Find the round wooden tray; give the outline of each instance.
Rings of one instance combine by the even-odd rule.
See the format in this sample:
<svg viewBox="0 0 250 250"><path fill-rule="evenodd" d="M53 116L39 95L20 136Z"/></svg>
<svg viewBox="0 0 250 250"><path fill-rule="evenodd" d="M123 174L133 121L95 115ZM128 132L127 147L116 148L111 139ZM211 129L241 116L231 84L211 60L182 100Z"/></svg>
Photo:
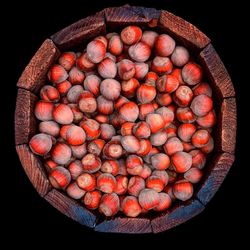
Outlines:
<svg viewBox="0 0 250 250"><path fill-rule="evenodd" d="M16 149L23 167L28 177L39 194L62 213L84 225L97 231L108 232L133 233L157 233L167 230L188 220L201 212L214 195L222 183L234 161L234 154L236 139L236 132L237 122L235 92L230 78L223 64L211 43L209 38L193 25L167 11L141 7L133 7L126 5L121 7L108 8L94 15L83 19L67 27L53 35L42 44L25 69L17 83L18 89L15 117L15 131ZM35 134L37 126L33 111L34 105L37 99L36 94L46 81L46 74L51 64L53 64L62 51L70 49L80 49L91 39L100 34L104 34L113 30L118 30L130 24L135 24L144 28L149 28L172 35L179 43L184 45L191 50L205 70L213 90L215 106L218 118L214 134L215 144L215 149L206 166L206 172L201 184L197 187L193 198L186 202L176 203L170 210L154 215L148 215L135 218L130 218L120 215L107 219L94 212L87 210L80 204L59 191L52 188L47 177L44 167L39 158L32 153L28 146L29 139Z"/></svg>

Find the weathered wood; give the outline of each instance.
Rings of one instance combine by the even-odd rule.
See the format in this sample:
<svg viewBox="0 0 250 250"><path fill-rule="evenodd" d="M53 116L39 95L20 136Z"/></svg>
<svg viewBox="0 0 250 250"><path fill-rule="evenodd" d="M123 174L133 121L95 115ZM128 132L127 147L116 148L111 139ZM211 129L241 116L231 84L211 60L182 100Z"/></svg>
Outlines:
<svg viewBox="0 0 250 250"><path fill-rule="evenodd" d="M53 188L45 197L45 199L54 207L67 216L83 225L93 228L95 226L96 220L96 216L90 211L86 209L80 204L74 200L68 197L62 193L54 189Z"/></svg>
<svg viewBox="0 0 250 250"><path fill-rule="evenodd" d="M196 197L201 201L203 205L205 205L210 201L217 191L224 180L233 163L235 158L234 155L227 153L220 153L222 154L215 155L211 160L205 170L207 174L206 175L196 193Z"/></svg>
<svg viewBox="0 0 250 250"><path fill-rule="evenodd" d="M44 41L44 42L26 67L18 81L17 86L31 91L35 93L45 84L47 72L51 64L57 59L59 55L59 51L55 45L52 40L48 39Z"/></svg>
<svg viewBox="0 0 250 250"><path fill-rule="evenodd" d="M95 230L96 231L102 232L123 233L134 233L132 234L138 233L136 234L143 233L148 233L152 232L150 221L149 219L145 218L133 218L119 217L115 217L111 219L106 219L96 225Z"/></svg>
<svg viewBox="0 0 250 250"><path fill-rule="evenodd" d="M197 215L203 211L205 207L197 200L193 199L193 200L185 202L178 204L165 212L161 215L159 215L151 221L152 229L154 233L158 233L164 231L165 231L185 222L190 219Z"/></svg>
<svg viewBox="0 0 250 250"><path fill-rule="evenodd" d="M224 65L219 56L212 45L213 44L209 44L200 54L198 59L199 59L202 65L205 70L208 77L213 87L213 89L217 94L218 98L222 98L233 97L235 96L235 90L229 75Z"/></svg>
<svg viewBox="0 0 250 250"><path fill-rule="evenodd" d="M31 152L28 146L29 145L23 144L25 145L20 145L16 146L16 150L17 152L22 165L29 179L37 191L42 197L46 195L49 191L51 188L51 186L47 177L43 166L39 159Z"/></svg>
<svg viewBox="0 0 250 250"><path fill-rule="evenodd" d="M51 36L51 38L59 48L64 50L67 49L77 46L101 34L104 34L106 30L104 14L103 10L95 15L87 17L76 22L58 32Z"/></svg>
<svg viewBox="0 0 250 250"><path fill-rule="evenodd" d="M34 106L37 99L37 97L29 91L23 89L19 89L17 95L16 107L15 116L15 139L16 145L20 144L24 144L29 142L30 137L34 135L36 130L36 119L33 112Z"/></svg>
<svg viewBox="0 0 250 250"><path fill-rule="evenodd" d="M179 40L181 40L187 47L197 49L195 50L200 50L207 46L210 42L210 39L196 27L190 23L179 17L167 11L162 10L161 13L158 24L158 27L172 35Z"/></svg>

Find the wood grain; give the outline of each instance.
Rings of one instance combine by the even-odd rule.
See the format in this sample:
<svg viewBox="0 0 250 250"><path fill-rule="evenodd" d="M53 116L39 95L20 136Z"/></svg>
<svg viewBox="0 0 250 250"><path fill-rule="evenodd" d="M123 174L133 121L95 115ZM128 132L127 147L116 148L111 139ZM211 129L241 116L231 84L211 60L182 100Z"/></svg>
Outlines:
<svg viewBox="0 0 250 250"><path fill-rule="evenodd" d="M30 138L31 137L35 134L36 128L36 119L33 112L34 107L36 100L37 102L37 97L29 91L22 89L18 89L16 104L15 119L15 139L16 145L28 143Z"/></svg>
<svg viewBox="0 0 250 250"><path fill-rule="evenodd" d="M202 65L205 70L208 77L213 87L213 89L217 94L218 98L222 98L233 97L235 96L235 90L229 75L224 65L219 56L212 45L213 44L209 44L199 55L199 59Z"/></svg>
<svg viewBox="0 0 250 250"><path fill-rule="evenodd" d="M210 42L210 39L196 27L190 23L183 19L167 11L162 10L161 13L158 26L164 31L167 32L172 35L179 40L181 40L187 47L197 49L195 50L200 50L207 46Z"/></svg>
<svg viewBox="0 0 250 250"><path fill-rule="evenodd" d="M59 55L59 51L55 45L52 40L48 39L44 41L44 42L33 57L29 63L26 67L18 81L17 86L31 91L35 93L45 84L47 72L51 64L57 59Z"/></svg>
<svg viewBox="0 0 250 250"><path fill-rule="evenodd" d="M87 17L78 21L63 29L51 36L51 38L59 48L63 50L68 49L80 45L80 44L90 40L90 39L102 34L106 33L106 29L104 16L104 12L102 11L95 15Z"/></svg>
<svg viewBox="0 0 250 250"><path fill-rule="evenodd" d="M178 204L173 207L169 210L165 212L161 215L159 215L151 221L152 229L154 233L158 233L164 231L165 231L185 222L190 219L197 215L203 211L205 207L197 200L194 199L189 201Z"/></svg>
<svg viewBox="0 0 250 250"><path fill-rule="evenodd" d="M23 144L25 145L20 145L16 146L16 150L17 152L22 165L29 179L37 191L42 197L46 195L51 188L51 186L47 177L43 166L39 159L31 152L27 144Z"/></svg>
<svg viewBox="0 0 250 250"><path fill-rule="evenodd" d="M220 154L213 156L213 160L212 158L209 163L206 167L206 175L196 193L196 197L201 201L203 205L205 205L210 201L217 191L221 185L225 178L233 163L235 158L234 155L227 153L220 153Z"/></svg>
<svg viewBox="0 0 250 250"><path fill-rule="evenodd" d="M80 204L76 201L70 198L59 191L54 189L53 188L45 197L45 199L54 207L67 216L83 225L93 228L95 226L96 220L96 216L90 211L86 209Z"/></svg>

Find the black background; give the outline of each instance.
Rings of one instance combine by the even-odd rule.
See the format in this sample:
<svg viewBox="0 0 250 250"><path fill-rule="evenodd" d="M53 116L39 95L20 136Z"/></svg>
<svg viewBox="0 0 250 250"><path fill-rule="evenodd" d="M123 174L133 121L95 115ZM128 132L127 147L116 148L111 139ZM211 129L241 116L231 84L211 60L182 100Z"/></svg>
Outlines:
<svg viewBox="0 0 250 250"><path fill-rule="evenodd" d="M23 3L10 5L6 10L7 16L2 19L2 44L1 61L5 67L1 69L3 77L0 86L8 89L2 92L2 109L3 119L1 119L1 139L4 146L1 165L2 171L1 180L8 180L4 185L3 181L1 192L2 198L1 207L7 210L4 214L7 223L5 229L6 237L11 235L12 239L7 244L14 244L18 239L18 245L30 246L30 237L38 243L48 245L48 239L57 244L79 243L83 246L88 241L112 244L117 248L121 244L127 243L131 240L137 240L142 243L148 241L157 243L164 239L166 248L173 244L178 246L182 244L190 248L202 246L215 246L216 242L224 244L229 243L237 243L238 247L244 242L244 228L248 223L249 218L246 201L250 198L246 181L242 178L247 178L246 169L250 167L248 162L243 160L248 151L243 148L243 137L248 136L242 125L250 124L242 121L249 113L248 96L247 85L249 85L249 62L245 62L244 58L249 58L249 45L247 40L244 36L249 30L246 26L247 18L245 14L246 6L242 6L245 1L239 1L218 5L220 1L170 1L166 0L142 1L102 1L92 0L87 3L83 1L77 2L73 1L61 2L54 4L41 2L27 4ZM236 156L235 163L222 186L203 213L184 224L167 232L156 235L126 235L97 233L76 223L58 212L44 200L40 198L30 183L21 166L17 157L14 146L14 127L13 123L16 93L16 83L25 66L44 40L55 32L80 19L106 7L122 5L126 3L168 10L192 23L210 37L215 47L231 76L237 92L238 116L238 132Z"/></svg>

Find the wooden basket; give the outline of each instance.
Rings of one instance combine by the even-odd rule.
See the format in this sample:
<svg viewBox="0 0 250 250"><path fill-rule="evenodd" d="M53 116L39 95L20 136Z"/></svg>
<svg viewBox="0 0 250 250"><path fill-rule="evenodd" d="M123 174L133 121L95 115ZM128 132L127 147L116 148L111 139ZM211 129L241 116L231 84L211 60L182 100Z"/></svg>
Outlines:
<svg viewBox="0 0 250 250"><path fill-rule="evenodd" d="M15 117L15 131L16 149L23 167L28 177L39 194L62 213L84 225L102 232L137 233L156 233L164 231L176 226L190 219L201 212L217 191L234 162L234 154L236 139L236 104L234 88L226 69L212 45L209 38L193 25L182 19L164 10L158 10L150 8L136 7L126 5L121 7L107 8L93 16L87 17L67 27L53 35L42 44L25 69L17 83L18 89ZM141 27L154 29L160 32L166 32L174 37L179 43L184 45L191 50L205 70L213 90L215 106L218 118L217 126L214 133L215 149L206 166L205 176L195 191L194 197L186 202L176 203L171 209L164 212L152 215L147 215L136 218L128 218L119 214L109 219L104 218L97 213L87 210L84 206L57 190L53 189L49 182L45 169L39 158L30 151L28 144L30 138L35 134L37 127L33 111L34 105L37 99L36 94L46 81L46 74L51 64L53 64L62 51L83 46L91 39L98 35L111 31L117 31L130 24L135 24Z"/></svg>

